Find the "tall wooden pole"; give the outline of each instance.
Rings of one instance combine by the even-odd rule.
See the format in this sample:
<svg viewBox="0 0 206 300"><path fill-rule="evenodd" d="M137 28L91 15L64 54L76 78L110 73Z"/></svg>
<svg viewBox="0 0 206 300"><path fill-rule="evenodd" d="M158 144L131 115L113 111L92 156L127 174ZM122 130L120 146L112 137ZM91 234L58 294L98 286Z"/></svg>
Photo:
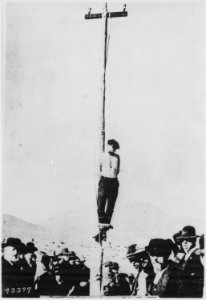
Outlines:
<svg viewBox="0 0 206 300"><path fill-rule="evenodd" d="M88 14L85 15L85 19L89 20L90 19L97 19L104 18L104 53L103 74L103 88L102 103L102 107L101 138L101 149L103 153L105 150L105 114L106 92L106 67L107 63L108 47L107 35L108 25L108 18L125 17L129 14L127 13L126 9L126 5L124 5L123 10L124 11L112 12L108 12L107 5L107 3L105 3L104 13L94 13L96 14L91 13L91 7L89 10ZM100 273L100 295L103 295L103 274L104 252L104 242L102 241L101 234L101 229L99 229L99 239L101 248L101 252Z"/></svg>
<svg viewBox="0 0 206 300"><path fill-rule="evenodd" d="M106 73L107 55L107 34L108 24L107 3L105 3L104 16L105 20L104 21L105 25L104 36L104 57L103 74L103 91L102 108L102 130L101 134L102 138L102 150L104 153L105 147L105 111L106 93Z"/></svg>
<svg viewBox="0 0 206 300"><path fill-rule="evenodd" d="M102 140L102 152L106 151L105 150L105 112L106 92L106 75L107 55L107 50L108 52L107 45L108 47L107 40L108 20L108 16L107 3L105 3L104 14L103 13L105 27L104 30L104 55L103 74L103 88L102 107L102 130L101 134ZM101 239L101 229L99 229L99 234L101 249L101 253L100 272L100 295L103 295L103 273L104 255L104 251L103 242Z"/></svg>

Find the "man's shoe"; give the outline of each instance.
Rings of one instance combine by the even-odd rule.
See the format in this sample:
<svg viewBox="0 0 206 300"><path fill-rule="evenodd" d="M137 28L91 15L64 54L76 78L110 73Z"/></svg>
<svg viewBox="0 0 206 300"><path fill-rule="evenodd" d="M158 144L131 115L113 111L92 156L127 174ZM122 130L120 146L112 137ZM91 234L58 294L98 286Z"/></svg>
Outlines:
<svg viewBox="0 0 206 300"><path fill-rule="evenodd" d="M99 243L103 241L106 241L106 231L102 231L101 229L100 233L96 234L93 238L95 241Z"/></svg>
<svg viewBox="0 0 206 300"><path fill-rule="evenodd" d="M99 234L96 234L93 238L95 241L99 243L100 242L99 238Z"/></svg>

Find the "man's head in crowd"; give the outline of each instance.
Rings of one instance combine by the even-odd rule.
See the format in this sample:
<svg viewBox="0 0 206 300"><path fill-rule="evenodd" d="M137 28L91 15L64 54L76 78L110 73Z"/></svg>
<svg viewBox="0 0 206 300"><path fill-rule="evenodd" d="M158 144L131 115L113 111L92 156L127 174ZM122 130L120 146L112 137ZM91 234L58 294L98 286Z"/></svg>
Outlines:
<svg viewBox="0 0 206 300"><path fill-rule="evenodd" d="M76 266L76 261L78 258L78 257L74 251L71 251L69 255L69 261L70 265L75 266Z"/></svg>
<svg viewBox="0 0 206 300"><path fill-rule="evenodd" d="M115 262L113 262L109 268L111 272L116 273L118 273L119 269L119 264Z"/></svg>
<svg viewBox="0 0 206 300"><path fill-rule="evenodd" d="M148 246L146 247L145 248L150 257L151 262L153 266L154 270L155 273L164 269L168 266L168 259L171 253L171 240L167 239L168 240L160 239L151 239Z"/></svg>
<svg viewBox="0 0 206 300"><path fill-rule="evenodd" d="M185 226L182 230L177 238L177 240L181 245L184 252L187 253L193 248L196 246L196 240L198 236L196 235L196 231L194 227L192 226Z"/></svg>
<svg viewBox="0 0 206 300"><path fill-rule="evenodd" d="M9 262L13 263L17 261L18 259L18 251L15 247L11 246L8 246L4 248L4 252L3 253L4 259L5 259Z"/></svg>
<svg viewBox="0 0 206 300"><path fill-rule="evenodd" d="M25 252L24 256L28 264L31 266L36 264L36 255L35 253L38 249L35 247L34 243L30 242L28 242L25 248Z"/></svg>
<svg viewBox="0 0 206 300"><path fill-rule="evenodd" d="M52 271L53 271L55 275L59 275L60 273L60 262L61 258L58 256L54 256L52 260Z"/></svg>
<svg viewBox="0 0 206 300"><path fill-rule="evenodd" d="M49 256L46 254L42 256L41 260L42 266L45 271L50 271L50 264L51 260Z"/></svg>
<svg viewBox="0 0 206 300"><path fill-rule="evenodd" d="M69 256L70 252L68 248L63 248L60 254L58 255L60 256L62 261L68 262L69 260Z"/></svg>
<svg viewBox="0 0 206 300"><path fill-rule="evenodd" d="M115 262L107 261L104 265L107 270L107 272L112 273L118 273L119 268L119 264Z"/></svg>
<svg viewBox="0 0 206 300"><path fill-rule="evenodd" d="M3 250L3 255L4 259L8 261L11 265L19 260L19 255L22 253L25 246L21 241L20 239L16 238L8 238L6 244L5 242L2 246Z"/></svg>
<svg viewBox="0 0 206 300"><path fill-rule="evenodd" d="M149 256L143 247L138 247L138 245L137 244L133 244L128 247L126 258L131 262L134 268L140 271L145 268L146 268L149 262Z"/></svg>

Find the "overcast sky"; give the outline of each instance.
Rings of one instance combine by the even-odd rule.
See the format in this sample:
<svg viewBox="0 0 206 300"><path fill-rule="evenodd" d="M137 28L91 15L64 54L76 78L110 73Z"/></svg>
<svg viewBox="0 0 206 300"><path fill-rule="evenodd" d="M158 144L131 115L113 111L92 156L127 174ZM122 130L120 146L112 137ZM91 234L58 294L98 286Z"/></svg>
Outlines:
<svg viewBox="0 0 206 300"><path fill-rule="evenodd" d="M104 29L103 20L85 20L84 15L91 6L93 12L102 12L104 3L76 3L56 1L57 2L11 2L6 4L4 45L5 55L5 90L3 106L3 212L17 216L32 222L39 222L55 214L71 209L78 209L84 206L89 215L96 216L96 190L98 175L97 171L100 133L103 62L103 51ZM203 220L203 51L203 1L176 2L168 1L155 2L139 1L127 4L128 17L110 19L108 29L110 34L107 76L106 115L106 135L119 141L121 158L120 189L118 201L119 208L124 208L125 203L147 202L173 215L182 214ZM123 9L123 2L108 4L109 11L118 11Z"/></svg>

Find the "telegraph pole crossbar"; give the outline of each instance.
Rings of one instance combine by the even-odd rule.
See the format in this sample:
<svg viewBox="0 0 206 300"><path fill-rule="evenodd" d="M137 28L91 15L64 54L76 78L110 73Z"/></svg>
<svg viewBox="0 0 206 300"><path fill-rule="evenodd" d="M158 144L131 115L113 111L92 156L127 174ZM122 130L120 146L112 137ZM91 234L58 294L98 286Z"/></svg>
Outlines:
<svg viewBox="0 0 206 300"><path fill-rule="evenodd" d="M120 12L107 12L107 18L121 17L125 17L129 14L128 13L127 11L124 11ZM85 15L85 19L93 19L102 18L103 16L103 14L102 13L98 13L94 14L89 13Z"/></svg>

